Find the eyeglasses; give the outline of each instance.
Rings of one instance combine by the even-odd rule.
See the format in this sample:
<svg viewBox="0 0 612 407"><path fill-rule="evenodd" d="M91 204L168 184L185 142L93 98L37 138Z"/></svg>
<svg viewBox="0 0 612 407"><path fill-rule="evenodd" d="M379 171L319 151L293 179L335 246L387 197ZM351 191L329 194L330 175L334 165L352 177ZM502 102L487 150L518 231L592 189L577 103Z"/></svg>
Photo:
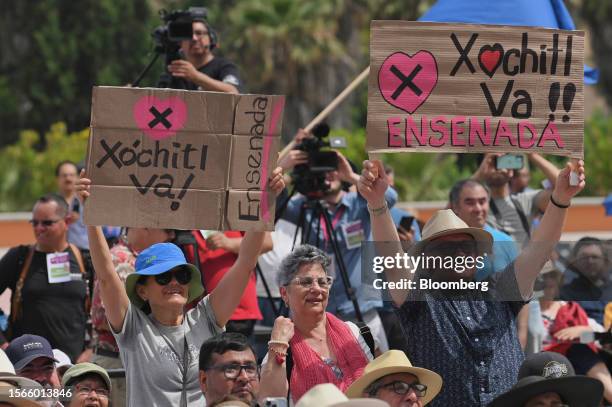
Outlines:
<svg viewBox="0 0 612 407"><path fill-rule="evenodd" d="M155 281L162 286L169 284L173 276L179 284L184 285L188 284L191 280L192 276L191 272L188 268L184 267L179 267L181 268L171 270L167 272L160 274L154 276Z"/></svg>
<svg viewBox="0 0 612 407"><path fill-rule="evenodd" d="M206 370L213 370L222 371L227 379L235 380L239 377L242 370L244 370L248 379L255 379L259 374L259 367L255 364L248 364L242 365L235 363L230 364L221 365L217 366L212 366Z"/></svg>
<svg viewBox="0 0 612 407"><path fill-rule="evenodd" d="M303 277L296 277L291 281L303 288L307 289L311 289L316 280L316 282L321 289L327 290L331 286L333 282L333 278L330 276L320 277L316 278L309 276L305 276Z"/></svg>
<svg viewBox="0 0 612 407"><path fill-rule="evenodd" d="M194 30L193 33L196 37L201 37L206 36L210 33L208 31L196 30Z"/></svg>
<svg viewBox="0 0 612 407"><path fill-rule="evenodd" d="M60 221L62 219L52 220L38 220L32 219L28 221L33 227L37 227L39 224L45 227L49 227L56 223Z"/></svg>
<svg viewBox="0 0 612 407"><path fill-rule="evenodd" d="M394 392L399 395L404 395L408 393L412 389L419 398L426 396L427 386L417 382L413 383L409 383L402 381L394 381L383 385L379 388L384 388L391 387Z"/></svg>
<svg viewBox="0 0 612 407"><path fill-rule="evenodd" d="M100 397L104 398L108 398L110 394L110 391L104 388L92 388L87 386L83 386L77 385L75 386L77 393L78 393L82 395L89 395L90 393L95 391L96 394Z"/></svg>
<svg viewBox="0 0 612 407"><path fill-rule="evenodd" d="M464 241L447 241L433 242L427 245L426 251L431 254L437 254L441 256L454 256L460 253L467 254L473 254L477 253L477 242L473 240L466 240Z"/></svg>

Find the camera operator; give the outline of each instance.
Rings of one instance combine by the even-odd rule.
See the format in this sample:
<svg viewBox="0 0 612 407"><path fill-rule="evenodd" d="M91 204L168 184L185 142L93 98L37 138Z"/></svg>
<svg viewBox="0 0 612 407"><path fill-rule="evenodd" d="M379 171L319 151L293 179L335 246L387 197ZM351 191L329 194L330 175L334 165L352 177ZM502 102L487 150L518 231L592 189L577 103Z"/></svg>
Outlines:
<svg viewBox="0 0 612 407"><path fill-rule="evenodd" d="M216 34L208 23L205 16L192 12L192 35L191 40L185 40L180 42L180 53L184 59L177 59L171 62L167 67L168 72L165 72L159 82L163 82L163 78L168 75L172 75L171 87L178 89L212 91L231 93L238 93L241 85L237 66L225 58L213 55L213 50L217 45L217 39Z"/></svg>
<svg viewBox="0 0 612 407"><path fill-rule="evenodd" d="M367 240L371 234L370 219L366 201L356 192L347 192L343 185L356 185L359 177L352 168L348 160L339 152L335 151L337 155L337 169L327 172L323 175L325 182L321 186L317 181L311 184L322 187L309 196L300 193L289 200L281 218L295 224L299 223L302 209L309 200L321 200L326 208L339 249L340 255L345 265L351 286L354 290L365 323L367 323L376 339L381 351L388 350L387 339L377 309L383 305L379 293L372 293L361 280L361 242ZM310 210L305 212L302 224L298 226L303 228L302 235L307 237L304 242L317 246L329 254L333 261L331 267L334 280L329 296L327 311L332 313L344 320L356 321L356 314L352 302L346 293L330 240L320 216L314 216ZM305 155L312 156L313 152L299 151L299 145L297 150L280 159L279 165L286 170L293 166L303 164L307 161ZM387 206L392 207L397 199L397 194L393 188L389 187L385 194ZM310 180L318 176L308 171L300 177ZM299 186L304 179L295 178L297 190L301 192ZM301 131L298 135L304 146L304 135ZM312 168L311 162L307 167Z"/></svg>

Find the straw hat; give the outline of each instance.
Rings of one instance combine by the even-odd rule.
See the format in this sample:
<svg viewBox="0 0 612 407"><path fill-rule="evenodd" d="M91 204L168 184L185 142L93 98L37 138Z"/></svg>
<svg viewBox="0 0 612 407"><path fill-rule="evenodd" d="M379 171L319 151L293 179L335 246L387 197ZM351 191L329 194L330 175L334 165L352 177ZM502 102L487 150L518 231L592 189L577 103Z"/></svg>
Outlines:
<svg viewBox="0 0 612 407"><path fill-rule="evenodd" d="M365 398L359 399L350 399L345 395L334 385L330 383L325 383L314 386L300 398L295 407L389 407L389 404L381 400Z"/></svg>
<svg viewBox="0 0 612 407"><path fill-rule="evenodd" d="M387 375L398 373L408 373L417 377L419 382L427 386L427 390L426 395L422 398L424 406L428 403L440 392L443 382L441 376L434 372L423 368L414 367L403 351L396 350L389 350L373 360L365 367L363 375L349 386L346 393L349 398L361 397L365 389L373 382Z"/></svg>
<svg viewBox="0 0 612 407"><path fill-rule="evenodd" d="M409 255L417 255L423 252L426 246L433 240L440 237L464 233L471 235L478 244L479 254L488 253L492 253L493 238L490 233L481 228L471 228L451 210L447 209L437 211L424 226L421 236L421 240L413 245L409 250Z"/></svg>

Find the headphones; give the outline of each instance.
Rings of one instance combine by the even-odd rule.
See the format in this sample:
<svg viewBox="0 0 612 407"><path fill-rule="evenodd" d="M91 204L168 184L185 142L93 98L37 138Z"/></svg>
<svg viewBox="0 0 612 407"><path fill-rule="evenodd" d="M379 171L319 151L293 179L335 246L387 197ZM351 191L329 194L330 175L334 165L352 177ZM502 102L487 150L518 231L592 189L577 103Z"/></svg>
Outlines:
<svg viewBox="0 0 612 407"><path fill-rule="evenodd" d="M216 31L211 27L207 21L204 21L204 23L207 28L209 34L210 42L210 46L209 46L211 51L216 48L218 41L218 39Z"/></svg>
<svg viewBox="0 0 612 407"><path fill-rule="evenodd" d="M196 18L192 20L195 22L200 22L204 24L208 32L209 38L210 39L209 50L211 51L216 48L218 41L218 39L216 31L212 28L207 20L203 18Z"/></svg>

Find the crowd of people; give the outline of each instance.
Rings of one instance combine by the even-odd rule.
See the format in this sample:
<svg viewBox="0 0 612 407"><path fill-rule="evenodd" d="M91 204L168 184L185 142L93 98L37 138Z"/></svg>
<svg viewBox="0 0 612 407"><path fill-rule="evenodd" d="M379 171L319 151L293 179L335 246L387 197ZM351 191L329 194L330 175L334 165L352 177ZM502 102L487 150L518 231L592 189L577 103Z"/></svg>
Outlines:
<svg viewBox="0 0 612 407"><path fill-rule="evenodd" d="M90 195L92 181L69 160L57 164L58 191L37 199L31 212L35 243L11 248L0 261L0 291L12 290L9 325L2 338L0 358L0 406L307 406L575 406L593 407L612 403L609 344L594 339L596 333L608 332L612 323L612 285L607 243L587 236L576 243L567 259L554 250L560 241L568 206L585 185L584 163L578 160L560 170L539 154L529 154L529 161L546 176L549 188L529 190L529 171L496 168L497 154L486 154L472 178L458 181L450 190L447 209L438 211L425 223L396 205L393 169L376 160L364 162L360 172L338 151L338 169L325 173L325 183L316 196L287 193L293 168L309 162L305 151L293 150L281 157L267 184L276 195L280 212L274 232L195 231L128 227L118 236L115 228L84 225L82 209ZM181 88L236 92L242 87L235 65L211 53L217 38L205 19L193 21L193 39L180 45L186 59L173 62L166 73ZM361 246L373 241L376 254L387 258L437 256L463 268L434 263L406 268L394 263L381 273L387 288L379 291L370 283L371 269ZM411 289L424 283L453 287L464 284L488 289ZM262 348L253 333L260 327L269 327L269 338ZM483 258L482 268L458 262L467 258ZM311 136L300 130L297 141Z"/></svg>

